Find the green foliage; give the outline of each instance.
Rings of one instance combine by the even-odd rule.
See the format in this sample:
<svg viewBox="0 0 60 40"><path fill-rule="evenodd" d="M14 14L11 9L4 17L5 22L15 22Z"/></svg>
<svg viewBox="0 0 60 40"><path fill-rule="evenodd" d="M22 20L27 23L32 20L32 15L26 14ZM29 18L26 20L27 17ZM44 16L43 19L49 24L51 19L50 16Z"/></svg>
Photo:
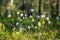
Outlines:
<svg viewBox="0 0 60 40"><path fill-rule="evenodd" d="M41 0L41 6L39 7L41 7L40 11L41 9L41 15L38 15L35 9L38 9L36 7L37 5L35 3L36 0L26 1L28 3L24 4L24 7L23 5L22 0L20 0L16 1L16 0L13 2L14 8L12 8L11 5L6 4L6 8L4 5L3 7L3 0L1 0L0 11L1 14L0 19L0 40L60 40L60 31L59 33L60 27L60 20L59 16L55 15L54 14L54 9L53 11L54 7L53 3L54 4L52 1L52 0L51 1L51 2L49 5L49 2L47 1L44 2L44 0ZM10 8L7 9L7 7L9 7L10 5ZM24 8L22 10L22 5ZM48 6L50 5L50 7ZM10 3L10 0L9 1Z"/></svg>

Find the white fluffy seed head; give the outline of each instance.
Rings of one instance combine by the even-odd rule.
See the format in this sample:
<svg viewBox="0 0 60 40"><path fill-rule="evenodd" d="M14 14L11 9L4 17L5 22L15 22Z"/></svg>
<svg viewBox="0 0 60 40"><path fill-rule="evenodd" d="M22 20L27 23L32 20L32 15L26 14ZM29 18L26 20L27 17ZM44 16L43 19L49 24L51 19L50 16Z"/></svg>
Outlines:
<svg viewBox="0 0 60 40"><path fill-rule="evenodd" d="M49 17L45 18L48 20L49 20Z"/></svg>
<svg viewBox="0 0 60 40"><path fill-rule="evenodd" d="M30 14L30 19L32 17Z"/></svg>
<svg viewBox="0 0 60 40"><path fill-rule="evenodd" d="M45 15L41 15L41 18L45 18L47 16Z"/></svg>
<svg viewBox="0 0 60 40"><path fill-rule="evenodd" d="M40 17L38 16L37 16L38 18Z"/></svg>
<svg viewBox="0 0 60 40"><path fill-rule="evenodd" d="M31 20L34 22L34 19Z"/></svg>
<svg viewBox="0 0 60 40"><path fill-rule="evenodd" d="M19 25L18 21L16 24L17 25Z"/></svg>
<svg viewBox="0 0 60 40"><path fill-rule="evenodd" d="M41 26L41 24L42 23L38 22L38 26Z"/></svg>
<svg viewBox="0 0 60 40"><path fill-rule="evenodd" d="M19 33L20 32L16 32L17 36Z"/></svg>
<svg viewBox="0 0 60 40"><path fill-rule="evenodd" d="M48 21L49 24L51 24L51 21Z"/></svg>
<svg viewBox="0 0 60 40"><path fill-rule="evenodd" d="M19 15L20 14L18 10L17 15Z"/></svg>
<svg viewBox="0 0 60 40"><path fill-rule="evenodd" d="M15 29L16 28L13 28L13 32Z"/></svg>
<svg viewBox="0 0 60 40"><path fill-rule="evenodd" d="M24 15L27 16L27 14Z"/></svg>
<svg viewBox="0 0 60 40"><path fill-rule="evenodd" d="M24 20L24 17L23 18Z"/></svg>
<svg viewBox="0 0 60 40"><path fill-rule="evenodd" d="M9 14L8 17L9 18L12 16Z"/></svg>
<svg viewBox="0 0 60 40"><path fill-rule="evenodd" d="M35 9L31 9L32 13L34 10Z"/></svg>
<svg viewBox="0 0 60 40"><path fill-rule="evenodd" d="M35 29L37 29L37 26L35 26Z"/></svg>
<svg viewBox="0 0 60 40"><path fill-rule="evenodd" d="M24 14L19 15L22 17L23 15Z"/></svg>
<svg viewBox="0 0 60 40"><path fill-rule="evenodd" d="M28 29L30 29L30 26L28 26Z"/></svg>
<svg viewBox="0 0 60 40"><path fill-rule="evenodd" d="M22 27L20 27L20 31L23 31L25 29Z"/></svg>

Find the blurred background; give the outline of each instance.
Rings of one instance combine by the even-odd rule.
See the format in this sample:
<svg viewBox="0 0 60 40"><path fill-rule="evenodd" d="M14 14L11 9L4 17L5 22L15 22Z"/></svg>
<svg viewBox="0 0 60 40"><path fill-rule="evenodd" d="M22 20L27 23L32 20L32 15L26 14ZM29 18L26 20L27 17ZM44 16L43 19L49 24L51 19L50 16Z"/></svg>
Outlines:
<svg viewBox="0 0 60 40"><path fill-rule="evenodd" d="M0 40L60 40L60 0L0 0Z"/></svg>

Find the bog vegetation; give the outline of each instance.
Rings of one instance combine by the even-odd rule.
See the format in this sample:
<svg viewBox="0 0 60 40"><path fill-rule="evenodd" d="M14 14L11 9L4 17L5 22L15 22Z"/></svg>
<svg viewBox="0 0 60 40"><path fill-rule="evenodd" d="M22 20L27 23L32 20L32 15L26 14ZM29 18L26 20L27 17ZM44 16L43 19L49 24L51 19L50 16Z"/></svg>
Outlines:
<svg viewBox="0 0 60 40"><path fill-rule="evenodd" d="M60 8L60 4L59 6L60 1L59 3L60 0L0 0L0 40L60 40L60 9L59 11Z"/></svg>

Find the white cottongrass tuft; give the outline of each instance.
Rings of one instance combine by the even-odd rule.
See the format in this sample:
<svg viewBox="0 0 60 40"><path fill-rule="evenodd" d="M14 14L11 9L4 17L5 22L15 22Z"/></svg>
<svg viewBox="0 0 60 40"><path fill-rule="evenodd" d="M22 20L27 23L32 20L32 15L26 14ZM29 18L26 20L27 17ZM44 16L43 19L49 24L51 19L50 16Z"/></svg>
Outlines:
<svg viewBox="0 0 60 40"><path fill-rule="evenodd" d="M24 20L24 17L23 18Z"/></svg>
<svg viewBox="0 0 60 40"><path fill-rule="evenodd" d="M34 19L31 20L34 22Z"/></svg>
<svg viewBox="0 0 60 40"><path fill-rule="evenodd" d="M24 15L27 16L27 14Z"/></svg>
<svg viewBox="0 0 60 40"><path fill-rule="evenodd" d="M28 26L28 29L30 29L30 26Z"/></svg>
<svg viewBox="0 0 60 40"><path fill-rule="evenodd" d="M49 17L45 18L48 20L49 20Z"/></svg>
<svg viewBox="0 0 60 40"><path fill-rule="evenodd" d="M17 25L19 25L18 21L16 24Z"/></svg>
<svg viewBox="0 0 60 40"><path fill-rule="evenodd" d="M13 28L13 32L15 29L17 28Z"/></svg>
<svg viewBox="0 0 60 40"><path fill-rule="evenodd" d="M39 18L41 16L36 16Z"/></svg>
<svg viewBox="0 0 60 40"><path fill-rule="evenodd" d="M48 21L49 24L51 24L51 21Z"/></svg>
<svg viewBox="0 0 60 40"><path fill-rule="evenodd" d="M12 16L9 14L8 17L9 18Z"/></svg>
<svg viewBox="0 0 60 40"><path fill-rule="evenodd" d="M42 23L38 22L38 26L41 26L41 24Z"/></svg>
<svg viewBox="0 0 60 40"><path fill-rule="evenodd" d="M47 16L45 15L41 15L41 18L45 18Z"/></svg>
<svg viewBox="0 0 60 40"><path fill-rule="evenodd" d="M16 32L17 36L19 33L20 32Z"/></svg>
<svg viewBox="0 0 60 40"><path fill-rule="evenodd" d="M23 15L24 14L19 15L22 17Z"/></svg>
<svg viewBox="0 0 60 40"><path fill-rule="evenodd" d="M36 29L39 27L35 26L35 30Z"/></svg>
<svg viewBox="0 0 60 40"><path fill-rule="evenodd" d="M30 19L32 17L30 14Z"/></svg>
<svg viewBox="0 0 60 40"><path fill-rule="evenodd" d="M20 14L18 10L17 15L19 15Z"/></svg>
<svg viewBox="0 0 60 40"><path fill-rule="evenodd" d="M31 9L32 13L34 10L35 9Z"/></svg>
<svg viewBox="0 0 60 40"><path fill-rule="evenodd" d="M20 27L20 31L23 31L25 29L22 27Z"/></svg>

